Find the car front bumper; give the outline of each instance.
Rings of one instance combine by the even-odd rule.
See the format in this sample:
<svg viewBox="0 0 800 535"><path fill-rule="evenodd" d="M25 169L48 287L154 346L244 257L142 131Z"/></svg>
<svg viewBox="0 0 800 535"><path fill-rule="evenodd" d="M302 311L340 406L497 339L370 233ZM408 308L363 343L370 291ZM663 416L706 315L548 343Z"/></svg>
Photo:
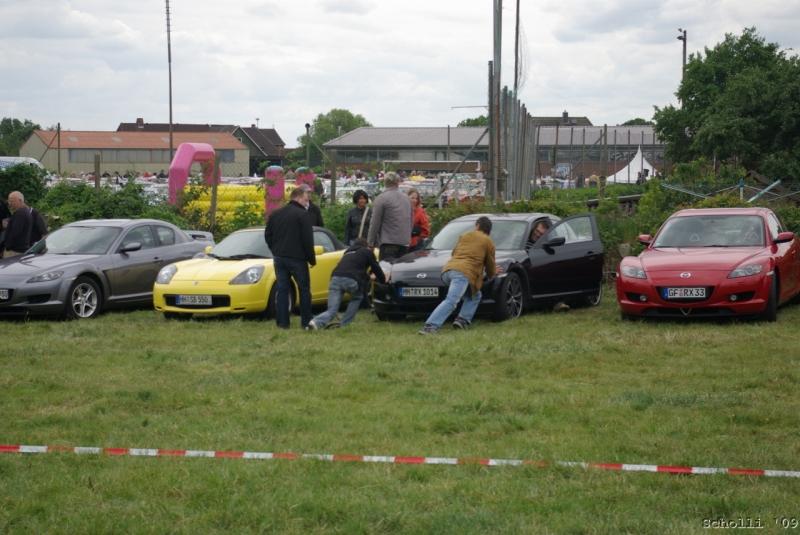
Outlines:
<svg viewBox="0 0 800 535"><path fill-rule="evenodd" d="M429 314L443 301L447 294L448 286L429 284L419 284L415 282L402 280L385 284L376 283L374 287L373 302L376 312L380 314L417 315ZM484 315L492 312L496 302L496 289L499 285L492 282L484 284L481 290L482 298L478 310L478 315ZM406 287L438 287L438 297L405 297L401 295L402 289Z"/></svg>
<svg viewBox="0 0 800 535"><path fill-rule="evenodd" d="M707 280L685 286L705 286L711 294L704 300L665 300L659 292L659 288L681 286L672 280L660 279L656 276L648 279L636 279L628 277L618 277L616 288L618 301L622 313L628 315L655 317L716 317L757 315L765 311L769 298L773 274L757 277L742 277L737 279Z"/></svg>
<svg viewBox="0 0 800 535"><path fill-rule="evenodd" d="M154 284L153 300L156 311L201 315L242 314L263 312L266 308L269 289L263 280L256 284L240 285L233 285L220 281L173 281L168 284ZM174 298L178 295L212 295L212 305L177 305Z"/></svg>
<svg viewBox="0 0 800 535"><path fill-rule="evenodd" d="M9 298L5 300L0 300L0 315L56 315L64 312L69 288L74 279L61 279L37 283L27 283L23 281L12 283L0 280L0 289L9 290Z"/></svg>

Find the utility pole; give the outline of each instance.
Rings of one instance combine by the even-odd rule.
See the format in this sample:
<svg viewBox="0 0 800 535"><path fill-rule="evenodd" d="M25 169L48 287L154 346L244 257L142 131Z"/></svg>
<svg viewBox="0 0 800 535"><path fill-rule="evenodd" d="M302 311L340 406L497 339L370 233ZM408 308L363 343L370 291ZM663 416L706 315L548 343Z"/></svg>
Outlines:
<svg viewBox="0 0 800 535"><path fill-rule="evenodd" d="M59 121L57 125L57 171L58 176L61 177L61 126Z"/></svg>
<svg viewBox="0 0 800 535"><path fill-rule="evenodd" d="M172 90L171 52L171 34L170 13L169 0L165 0L166 2L167 42L168 40L168 66L169 88L169 154L170 164L174 155L173 130L173 113Z"/></svg>
<svg viewBox="0 0 800 535"><path fill-rule="evenodd" d="M681 80L683 83L685 76L686 65L687 53L687 31L681 28L678 28L679 34L677 37L677 39L683 42L682 47L682 76Z"/></svg>
<svg viewBox="0 0 800 535"><path fill-rule="evenodd" d="M309 123L305 123L306 135L306 167L310 167L310 148L311 144L310 133L310 129L311 125Z"/></svg>
<svg viewBox="0 0 800 535"><path fill-rule="evenodd" d="M492 173L493 187L493 195L496 202L499 198L499 178L501 165L500 152L500 130L501 64L502 24L502 0L494 0L493 23L493 40L494 58L492 63L493 69L492 78L493 86L492 99L490 113L493 135L490 141L490 148L493 155L492 159L493 165Z"/></svg>

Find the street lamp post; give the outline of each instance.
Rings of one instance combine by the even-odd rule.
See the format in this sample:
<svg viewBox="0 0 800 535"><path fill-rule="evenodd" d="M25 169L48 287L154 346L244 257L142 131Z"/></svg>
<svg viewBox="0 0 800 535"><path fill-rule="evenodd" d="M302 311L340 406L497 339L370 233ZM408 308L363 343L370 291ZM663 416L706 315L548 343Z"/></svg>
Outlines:
<svg viewBox="0 0 800 535"><path fill-rule="evenodd" d="M683 42L682 49L682 83L685 76L686 65L687 47L687 31L681 28L678 28L679 34L677 37L677 39Z"/></svg>
<svg viewBox="0 0 800 535"><path fill-rule="evenodd" d="M311 125L309 123L305 123L306 135L306 167L310 167L310 147L311 143L310 134L310 129Z"/></svg>

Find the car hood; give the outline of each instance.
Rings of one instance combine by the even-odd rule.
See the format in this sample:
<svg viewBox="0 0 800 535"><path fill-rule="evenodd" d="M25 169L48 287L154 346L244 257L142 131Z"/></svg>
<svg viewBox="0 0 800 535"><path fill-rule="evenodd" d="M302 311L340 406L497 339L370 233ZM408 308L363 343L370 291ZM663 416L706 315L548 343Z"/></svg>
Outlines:
<svg viewBox="0 0 800 535"><path fill-rule="evenodd" d="M0 279L13 278L13 279L32 276L41 273L53 270L62 270L77 264L90 263L102 257L104 255L72 255L45 254L41 255L23 255L10 258L0 261Z"/></svg>
<svg viewBox="0 0 800 535"><path fill-rule="evenodd" d="M421 250L407 254L395 261L391 266L392 280L396 281L403 278L415 278L417 274L421 273L432 274L439 274L452 255L452 250ZM497 251L495 256L496 264L501 265L510 261L521 253L518 252L508 251Z"/></svg>
<svg viewBox="0 0 800 535"><path fill-rule="evenodd" d="M643 268L647 272L697 270L716 271L730 271L742 263L759 256L763 250L759 248L747 247L730 247L722 248L712 247L704 248L699 247L695 248L657 248L645 250L639 257Z"/></svg>
<svg viewBox="0 0 800 535"><path fill-rule="evenodd" d="M213 258L200 258L179 262L175 264L178 268L172 280L177 281L229 281L245 270L251 267L261 265L265 265L265 278L268 271L272 271L273 260L271 259L222 260Z"/></svg>

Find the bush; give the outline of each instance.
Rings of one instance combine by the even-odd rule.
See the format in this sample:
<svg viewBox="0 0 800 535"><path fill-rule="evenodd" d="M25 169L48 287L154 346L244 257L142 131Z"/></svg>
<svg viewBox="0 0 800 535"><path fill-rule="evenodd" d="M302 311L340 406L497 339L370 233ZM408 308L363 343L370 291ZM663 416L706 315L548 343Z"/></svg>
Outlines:
<svg viewBox="0 0 800 535"><path fill-rule="evenodd" d="M45 174L40 168L27 164L20 164L0 170L0 198L7 199L9 193L13 191L19 191L24 195L26 204L33 206L37 206L39 202L44 196L46 191L44 178Z"/></svg>

